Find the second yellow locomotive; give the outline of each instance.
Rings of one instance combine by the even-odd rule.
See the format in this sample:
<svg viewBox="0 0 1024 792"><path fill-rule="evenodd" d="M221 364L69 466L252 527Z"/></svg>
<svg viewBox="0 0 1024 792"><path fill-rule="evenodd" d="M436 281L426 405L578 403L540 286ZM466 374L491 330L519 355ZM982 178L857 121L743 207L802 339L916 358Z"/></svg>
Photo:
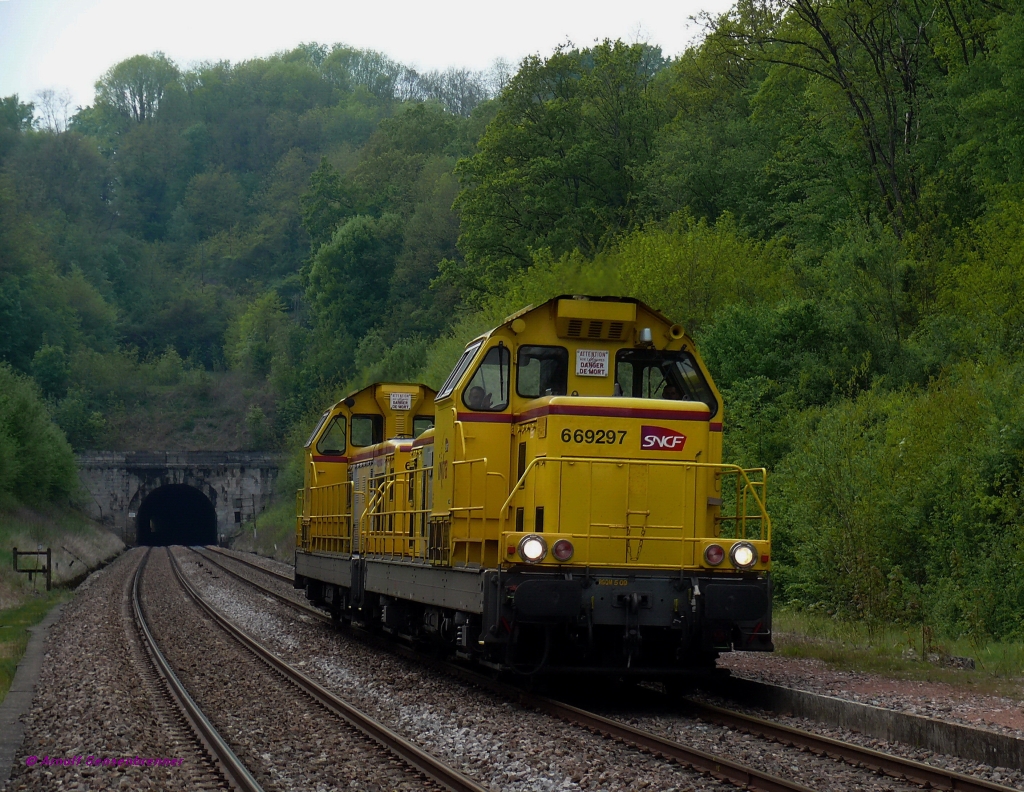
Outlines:
<svg viewBox="0 0 1024 792"><path fill-rule="evenodd" d="M416 640L434 640L484 664L525 673L583 670L661 676L707 664L722 650L771 651L770 521L765 510L765 471L722 464L722 403L696 348L681 327L635 299L563 296L520 312L468 345L438 393L422 385L380 383L353 394L325 413L307 445L307 483L299 497L295 583L339 618L352 619Z"/></svg>

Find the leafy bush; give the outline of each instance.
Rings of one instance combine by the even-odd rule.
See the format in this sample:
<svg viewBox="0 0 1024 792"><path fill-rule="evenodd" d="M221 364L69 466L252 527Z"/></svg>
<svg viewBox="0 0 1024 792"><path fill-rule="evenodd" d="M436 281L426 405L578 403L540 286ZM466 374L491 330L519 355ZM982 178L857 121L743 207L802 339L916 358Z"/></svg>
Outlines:
<svg viewBox="0 0 1024 792"><path fill-rule="evenodd" d="M774 507L780 584L784 598L840 616L863 618L870 622L924 620L953 634L979 640L1024 637L1024 524L1020 507L1024 474L1024 406L1007 394L1022 392L1024 366L1003 363L982 368L962 366L923 389L888 392L875 389L832 407L807 410L795 432L802 439L779 466Z"/></svg>
<svg viewBox="0 0 1024 792"><path fill-rule="evenodd" d="M71 448L60 429L51 420L37 386L30 380L14 372L9 365L0 362L0 502L13 500L28 504L38 504L68 499L77 492L78 487L75 463Z"/></svg>
<svg viewBox="0 0 1024 792"><path fill-rule="evenodd" d="M184 371L184 363L180 355L173 346L168 346L162 355L150 364L151 376L156 383L162 385L174 385L181 381Z"/></svg>
<svg viewBox="0 0 1024 792"><path fill-rule="evenodd" d="M90 409L87 397L79 389L73 389L57 403L54 413L54 419L64 432L67 439L74 449L79 450L94 449L98 447L106 424L104 417L99 411Z"/></svg>
<svg viewBox="0 0 1024 792"><path fill-rule="evenodd" d="M724 307L735 304L752 305L777 302L789 281L778 246L759 244L748 238L738 227L730 215L723 215L713 226L703 219L696 221L686 213L676 213L662 226L653 226L630 234L620 242L615 253L623 280L629 292L682 323L692 334L713 319Z"/></svg>
<svg viewBox="0 0 1024 792"><path fill-rule="evenodd" d="M68 368L67 357L62 347L44 344L34 355L31 367L31 374L47 397L61 397L66 393L68 386Z"/></svg>

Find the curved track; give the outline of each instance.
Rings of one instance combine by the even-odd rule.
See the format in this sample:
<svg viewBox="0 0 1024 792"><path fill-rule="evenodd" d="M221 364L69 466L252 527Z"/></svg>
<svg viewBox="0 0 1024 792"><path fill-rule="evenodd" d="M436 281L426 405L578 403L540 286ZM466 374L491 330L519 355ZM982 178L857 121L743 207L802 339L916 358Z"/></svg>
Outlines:
<svg viewBox="0 0 1024 792"><path fill-rule="evenodd" d="M212 546L205 546L204 549L259 571L286 582L292 584L294 580L294 576L278 572L245 559L225 552L220 548Z"/></svg>
<svg viewBox="0 0 1024 792"><path fill-rule="evenodd" d="M769 790L807 790L804 786L689 747L665 738L550 698L536 695L482 676L464 667L447 663L436 663L447 672L454 673L470 683L484 687L533 709L582 726L590 730L733 783L743 788ZM927 787L968 792L1014 792L1011 788L952 771L918 762L729 710L681 698L683 708L703 719L819 755L828 757ZM210 556L200 553L229 574L292 607L326 622L332 621L329 616L248 579ZM389 642L387 648L434 664L415 651ZM225 553L218 554L278 578L283 576Z"/></svg>
<svg viewBox="0 0 1024 792"><path fill-rule="evenodd" d="M187 593L209 616L213 621L233 638L316 701L354 728L391 752L430 780L451 792L486 792L485 788L439 760L327 690L253 639L205 601L183 574L173 554L167 549L175 576ZM220 563L204 555L211 563ZM280 598L292 605L296 603Z"/></svg>
<svg viewBox="0 0 1024 792"><path fill-rule="evenodd" d="M156 672L163 681L171 696L177 704L196 737L216 763L228 784L234 789L244 792L264 792L260 785L223 739L180 682L159 648L146 620L141 604L139 593L139 583L151 551L147 550L135 573L132 585L132 604L139 635L146 648Z"/></svg>

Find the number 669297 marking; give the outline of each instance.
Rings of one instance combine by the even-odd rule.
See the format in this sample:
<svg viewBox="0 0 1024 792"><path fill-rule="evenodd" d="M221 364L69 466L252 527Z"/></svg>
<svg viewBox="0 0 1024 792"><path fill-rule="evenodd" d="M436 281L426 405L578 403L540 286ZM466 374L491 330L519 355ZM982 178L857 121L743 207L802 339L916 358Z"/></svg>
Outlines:
<svg viewBox="0 0 1024 792"><path fill-rule="evenodd" d="M627 430L583 429L571 430L567 428L561 431L561 440L566 443L587 444L622 444L627 434Z"/></svg>

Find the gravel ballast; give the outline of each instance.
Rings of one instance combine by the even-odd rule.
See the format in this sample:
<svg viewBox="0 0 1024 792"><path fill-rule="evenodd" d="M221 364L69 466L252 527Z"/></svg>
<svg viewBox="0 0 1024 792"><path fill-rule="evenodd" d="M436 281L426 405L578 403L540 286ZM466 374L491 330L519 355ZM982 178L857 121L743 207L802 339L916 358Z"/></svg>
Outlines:
<svg viewBox="0 0 1024 792"><path fill-rule="evenodd" d="M25 720L25 736L7 790L212 789L221 786L208 761L163 699L135 634L130 607L130 585L136 567L146 551L135 548L85 581L51 630L34 703ZM181 760L175 765L126 764L129 760Z"/></svg>
<svg viewBox="0 0 1024 792"><path fill-rule="evenodd" d="M655 790L733 790L731 785L676 766L494 696L402 658L372 650L359 641L312 618L296 612L240 582L188 550L175 549L184 572L215 608L270 648L335 693L483 785L497 791L600 790L648 789ZM237 572L246 576L247 570L239 565ZM264 578L260 582L276 588Z"/></svg>
<svg viewBox="0 0 1024 792"><path fill-rule="evenodd" d="M215 567L191 554L183 557L215 606L280 651L292 653L293 661L326 685L361 706L373 706L375 716L424 745L473 776L500 789L613 789L659 782L623 773L624 766L637 761L638 754L622 758L617 768L598 769L590 758L584 765L590 772L580 773L574 741L592 739L588 734L581 738L579 729L555 722L397 657L377 652L243 585ZM909 790L917 787L729 729L678 716L638 715L619 716L630 723L712 753L718 753L768 772L797 779L815 789ZM519 754L508 749L524 738L519 735L521 728L533 733L542 728L556 743L546 746L531 739L536 751ZM240 565L229 564L238 574L283 592L278 582ZM993 778L992 768L958 767L962 772L978 771L979 776ZM598 753L628 750L604 740L604 747L591 749ZM553 752L555 761L542 762L537 759ZM839 740L851 735L830 731ZM689 783L715 783L705 779ZM497 767L487 767L498 758ZM444 702L458 701L458 707Z"/></svg>
<svg viewBox="0 0 1024 792"><path fill-rule="evenodd" d="M511 792L561 790L732 790L731 785L680 767L531 710L421 664L381 650L260 593L185 548L173 548L185 574L213 606L264 645L344 699L490 789ZM131 577L145 550L136 548L85 583L52 630L35 703L26 720L26 738L7 789L222 789L211 765L159 691L135 635L129 600ZM313 702L214 625L179 587L163 549L153 549L143 580L143 607L164 652L189 691L266 790L406 790L434 788L429 782ZM851 790L909 792L913 785L653 706L630 699L604 714L638 727L827 792ZM814 722L747 709L760 717L1024 789L1024 774L890 744ZM181 758L181 766L25 765L26 756L72 758L76 756ZM781 658L756 656L736 671L786 685ZM219 556L216 560L304 605L304 597L289 584ZM795 686L840 695L842 676ZM864 702L900 707L903 694ZM287 566L264 559L267 568L286 572Z"/></svg>
<svg viewBox="0 0 1024 792"><path fill-rule="evenodd" d="M167 555L163 549L154 551L143 577L143 603L152 631L177 675L221 735L266 790L299 791L355 788L375 792L392 792L436 788L388 752L333 715L225 633L185 593L173 575Z"/></svg>

